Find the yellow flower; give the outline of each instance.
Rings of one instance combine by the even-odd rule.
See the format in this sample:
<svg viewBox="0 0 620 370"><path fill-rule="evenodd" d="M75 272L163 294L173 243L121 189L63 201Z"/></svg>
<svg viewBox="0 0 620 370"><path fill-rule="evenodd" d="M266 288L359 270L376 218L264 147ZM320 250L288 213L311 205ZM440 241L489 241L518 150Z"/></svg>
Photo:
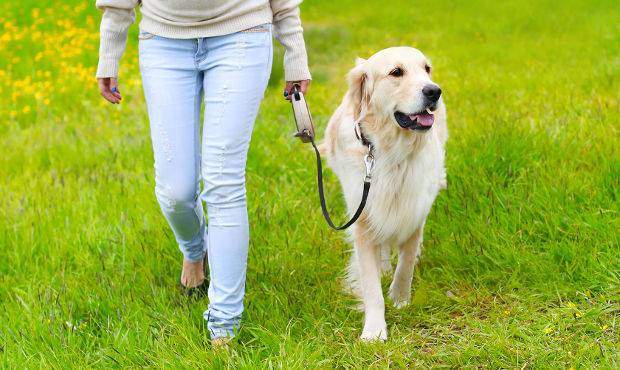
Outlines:
<svg viewBox="0 0 620 370"><path fill-rule="evenodd" d="M46 105L46 106L50 104L50 99L47 98L43 100L44 105Z"/></svg>
<svg viewBox="0 0 620 370"><path fill-rule="evenodd" d="M10 115L12 118L17 116L17 112L13 110L13 111L10 112Z"/></svg>
<svg viewBox="0 0 620 370"><path fill-rule="evenodd" d="M545 334L549 334L554 330L550 327L548 327L543 330Z"/></svg>
<svg viewBox="0 0 620 370"><path fill-rule="evenodd" d="M25 113L25 114L30 112L31 111L31 107L28 105L27 105L23 107L22 112Z"/></svg>

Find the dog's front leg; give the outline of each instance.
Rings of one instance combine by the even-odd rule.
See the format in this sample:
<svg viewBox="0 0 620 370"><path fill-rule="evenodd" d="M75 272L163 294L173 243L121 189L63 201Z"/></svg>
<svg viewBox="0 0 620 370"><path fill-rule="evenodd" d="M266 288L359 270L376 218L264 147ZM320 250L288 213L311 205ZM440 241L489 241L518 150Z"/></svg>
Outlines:
<svg viewBox="0 0 620 370"><path fill-rule="evenodd" d="M392 270L391 257L391 245L387 243L385 243L380 245L381 265L381 274L384 275L388 275L392 273L393 269Z"/></svg>
<svg viewBox="0 0 620 370"><path fill-rule="evenodd" d="M416 262L421 250L421 246L423 235L423 226L420 226L406 242L399 246L399 251L398 262L388 294L397 309L407 306L410 301L411 297L411 287L414 269Z"/></svg>
<svg viewBox="0 0 620 370"><path fill-rule="evenodd" d="M357 252L360 279L365 318L364 327L361 336L361 340L367 341L387 339L387 328L385 320L385 307L384 300L381 288L380 275L380 252L379 245L368 238L363 233L358 226L356 234L355 245Z"/></svg>

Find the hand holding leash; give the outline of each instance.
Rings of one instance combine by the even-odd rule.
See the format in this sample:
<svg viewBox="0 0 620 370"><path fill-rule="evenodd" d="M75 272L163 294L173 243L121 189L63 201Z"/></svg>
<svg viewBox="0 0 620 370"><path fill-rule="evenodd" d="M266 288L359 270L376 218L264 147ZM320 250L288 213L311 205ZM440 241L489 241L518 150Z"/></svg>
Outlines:
<svg viewBox="0 0 620 370"><path fill-rule="evenodd" d="M294 86L297 85L298 90L300 90L305 96L306 94L310 84L310 80L303 80L294 82L290 81L286 82L284 91L284 95L285 99L290 100L293 92Z"/></svg>

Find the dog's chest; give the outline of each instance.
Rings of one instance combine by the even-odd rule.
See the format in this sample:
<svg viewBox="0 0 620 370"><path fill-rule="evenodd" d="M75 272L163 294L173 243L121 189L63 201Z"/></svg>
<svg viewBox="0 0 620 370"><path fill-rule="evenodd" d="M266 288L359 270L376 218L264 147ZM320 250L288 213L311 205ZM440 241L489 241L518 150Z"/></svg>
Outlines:
<svg viewBox="0 0 620 370"><path fill-rule="evenodd" d="M402 243L417 229L422 226L438 193L440 186L442 162L440 157L426 155L422 155L413 160L396 165L382 165L378 163L377 170L373 177L373 182L368 204L368 216L376 235L383 240L388 240L398 243Z"/></svg>

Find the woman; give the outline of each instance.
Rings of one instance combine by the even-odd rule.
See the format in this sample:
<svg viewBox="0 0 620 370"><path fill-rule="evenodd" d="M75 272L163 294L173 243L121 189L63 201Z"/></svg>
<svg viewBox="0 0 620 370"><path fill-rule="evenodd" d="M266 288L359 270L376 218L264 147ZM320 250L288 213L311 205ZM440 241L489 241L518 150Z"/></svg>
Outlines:
<svg viewBox="0 0 620 370"><path fill-rule="evenodd" d="M302 0L215 0L207 1L161 0L96 0L96 6L103 10L100 31L100 47L97 77L102 97L117 105L122 99L117 83L119 62L125 47L128 29L135 19L135 7L141 5L139 60L150 123L151 136L155 160L155 195L184 256L180 284L191 292L205 286L203 261L208 260L210 275L208 290L209 305L204 315L212 341L218 344L227 342L238 330L243 307L249 234L245 184L245 165L254 121L270 75L272 59L272 27L276 37L285 48L284 60L286 85L284 95L288 96L294 83L298 83L305 93L310 79L298 5ZM201 136L199 120L202 98L205 104L203 131ZM207 204L208 230L205 224L202 201ZM200 178L204 187L200 191Z"/></svg>

